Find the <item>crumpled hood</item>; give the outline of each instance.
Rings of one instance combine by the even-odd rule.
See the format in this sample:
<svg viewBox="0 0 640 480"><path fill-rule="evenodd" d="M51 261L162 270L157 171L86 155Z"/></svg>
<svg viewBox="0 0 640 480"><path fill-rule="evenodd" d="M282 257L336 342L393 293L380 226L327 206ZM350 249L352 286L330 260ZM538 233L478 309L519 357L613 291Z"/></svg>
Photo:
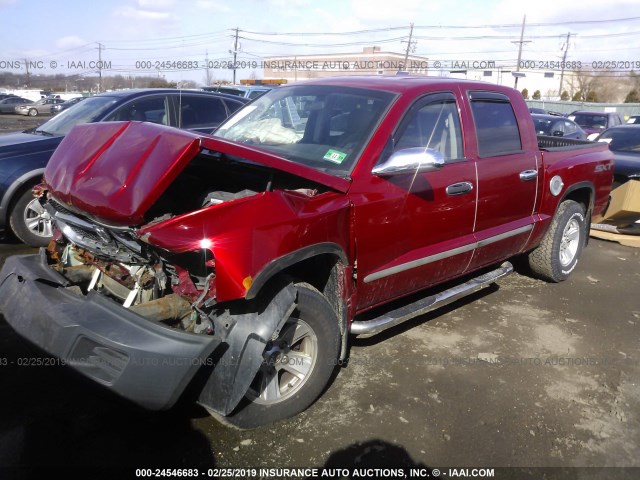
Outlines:
<svg viewBox="0 0 640 480"><path fill-rule="evenodd" d="M54 198L106 222L118 225L129 225L141 223L146 212L184 167L200 151L200 139L197 135L171 128L143 122L103 122L75 126L62 142L49 161L44 174L44 181Z"/></svg>
<svg viewBox="0 0 640 480"><path fill-rule="evenodd" d="M244 145L200 135L186 131L146 122L101 122L75 126L64 139L51 158L44 173L44 181L54 198L108 224L135 226L143 223L145 214L190 161L203 149L219 151L305 178L346 193L350 182L345 179L333 176Z"/></svg>

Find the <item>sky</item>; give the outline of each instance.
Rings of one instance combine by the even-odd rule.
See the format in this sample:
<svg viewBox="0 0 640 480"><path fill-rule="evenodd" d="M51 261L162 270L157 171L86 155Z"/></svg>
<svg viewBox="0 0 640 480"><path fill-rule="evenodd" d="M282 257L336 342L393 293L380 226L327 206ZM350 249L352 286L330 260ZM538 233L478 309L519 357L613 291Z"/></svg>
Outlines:
<svg viewBox="0 0 640 480"><path fill-rule="evenodd" d="M238 61L259 66L237 71L238 78L263 77L259 65L265 57L328 53L361 52L364 46L380 46L382 51L404 53L408 44L411 23L413 23L412 54L428 58L431 71L436 75L435 61L439 62L440 72L452 69L466 61L494 61L496 66L513 67L517 62L520 32L524 14L526 18L521 60L534 62L538 68L550 67L545 62L561 62L569 32L567 60L577 62L586 69L605 69L613 60L616 71L632 68L640 72L640 2L636 0L582 0L576 3L541 0L534 2L450 0L443 2L419 0L261 0L105 0L95 3L66 0L0 0L0 71L24 72L25 59L31 63L31 74L95 75L98 56L111 68L103 70L104 75L157 75L172 81L191 80L203 85L206 79L205 64L210 65L209 76L215 80L230 80L233 74L224 63L231 60L236 28L239 36Z"/></svg>

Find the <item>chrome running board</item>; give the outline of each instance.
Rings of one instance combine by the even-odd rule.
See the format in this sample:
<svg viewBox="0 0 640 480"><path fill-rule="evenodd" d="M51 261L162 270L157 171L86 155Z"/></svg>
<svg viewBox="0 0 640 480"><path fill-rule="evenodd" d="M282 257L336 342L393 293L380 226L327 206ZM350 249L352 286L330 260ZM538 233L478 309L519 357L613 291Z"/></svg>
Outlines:
<svg viewBox="0 0 640 480"><path fill-rule="evenodd" d="M499 279L512 273L514 268L510 262L504 262L499 268L444 291L417 301L386 313L379 317L368 320L356 321L351 323L350 333L362 338L367 338L421 315L451 303L459 299L485 288Z"/></svg>

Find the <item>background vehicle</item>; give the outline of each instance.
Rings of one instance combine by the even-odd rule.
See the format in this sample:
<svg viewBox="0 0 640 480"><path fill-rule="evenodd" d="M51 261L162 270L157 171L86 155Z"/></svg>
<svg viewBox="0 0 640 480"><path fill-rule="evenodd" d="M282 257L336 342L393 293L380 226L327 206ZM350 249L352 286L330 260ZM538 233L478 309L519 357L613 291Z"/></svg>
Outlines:
<svg viewBox="0 0 640 480"><path fill-rule="evenodd" d="M626 123L629 124L640 124L640 115L633 115L628 118Z"/></svg>
<svg viewBox="0 0 640 480"><path fill-rule="evenodd" d="M254 99L266 93L272 89L277 87L270 85L218 85L220 86L209 87L205 87L201 90L206 91L224 93L250 99Z"/></svg>
<svg viewBox="0 0 640 480"><path fill-rule="evenodd" d="M600 133L605 129L624 123L622 116L618 113L612 112L601 112L579 111L574 111L566 117L578 124L587 134Z"/></svg>
<svg viewBox="0 0 640 480"><path fill-rule="evenodd" d="M614 174L613 189L631 179L640 179L640 125L621 125L605 130L594 141L607 142L614 156Z"/></svg>
<svg viewBox="0 0 640 480"><path fill-rule="evenodd" d="M58 104L52 105L50 110L52 114L56 114L82 101L88 97L79 96L69 100L63 102Z"/></svg>
<svg viewBox="0 0 640 480"><path fill-rule="evenodd" d="M0 113L15 113L15 107L19 105L25 105L32 104L32 101L21 97L12 96L8 96L0 101Z"/></svg>
<svg viewBox="0 0 640 480"><path fill-rule="evenodd" d="M64 103L64 100L57 98L43 98L35 102L28 104L19 105L15 107L15 113L19 114L32 116L36 116L40 114L50 114L51 106L57 104Z"/></svg>
<svg viewBox="0 0 640 480"><path fill-rule="evenodd" d="M548 115L532 114L532 118L534 123L534 127L538 135L559 136L559 137L581 139L587 140L587 134L579 125L565 117L560 117L552 115Z"/></svg>
<svg viewBox="0 0 640 480"><path fill-rule="evenodd" d="M531 114L551 115L556 116L565 116L561 113L552 111L541 108L535 107L531 107L528 109Z"/></svg>
<svg viewBox="0 0 640 480"><path fill-rule="evenodd" d="M156 89L144 89L111 92L94 96L61 113L35 129L20 133L0 135L0 229L10 225L12 231L22 241L33 246L47 245L52 234L49 216L43 209L38 199L33 198L31 190L40 180L50 157L63 138L75 125L84 123L119 120L130 120L149 121L205 133L209 133L230 114L242 107L248 100L238 97L202 92Z"/></svg>
<svg viewBox="0 0 640 480"><path fill-rule="evenodd" d="M324 390L335 368L348 354L348 335L372 336L485 287L513 271L508 258L525 254L535 275L552 282L565 281L577 265L591 218L600 219L608 203L612 174L612 155L605 144L537 135L521 94L515 89L486 83L439 78L357 76L311 80L275 89L246 106L208 137L139 121L79 125L65 138L47 166L43 183L56 232L47 250L38 255L8 258L0 275L0 308L11 327L54 355L74 359L71 365L83 374L138 404L154 409L170 408L190 383L201 405L238 427L253 427L294 415L308 407Z"/></svg>

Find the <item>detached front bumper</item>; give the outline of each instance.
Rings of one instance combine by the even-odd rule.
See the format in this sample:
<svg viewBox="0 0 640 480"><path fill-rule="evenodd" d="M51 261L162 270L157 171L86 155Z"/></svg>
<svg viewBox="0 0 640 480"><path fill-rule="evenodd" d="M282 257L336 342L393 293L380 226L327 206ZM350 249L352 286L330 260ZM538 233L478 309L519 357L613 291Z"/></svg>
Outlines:
<svg viewBox="0 0 640 480"><path fill-rule="evenodd" d="M49 353L64 360L68 365L120 395L144 407L155 410L171 408L201 366L213 366L211 355L221 342L220 338L183 332L154 323L130 311L113 301L95 292L83 295L65 287L69 285L67 280L49 267L43 249L40 254L9 257L0 273L0 311L11 326L21 335Z"/></svg>

